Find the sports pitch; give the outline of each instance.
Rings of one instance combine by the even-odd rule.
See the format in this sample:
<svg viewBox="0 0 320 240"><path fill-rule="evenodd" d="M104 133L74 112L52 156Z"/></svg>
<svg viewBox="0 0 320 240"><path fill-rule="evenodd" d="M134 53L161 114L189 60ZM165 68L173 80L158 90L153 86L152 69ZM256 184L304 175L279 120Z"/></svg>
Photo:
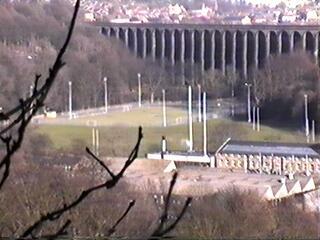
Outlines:
<svg viewBox="0 0 320 240"><path fill-rule="evenodd" d="M72 119L61 118L51 119L44 119L43 122L48 124L59 125L71 125L94 126L140 126L163 126L163 114L162 107L144 107L140 109L138 108L127 111L122 111L105 113L98 115L91 115L79 117ZM187 111L180 108L168 107L166 109L166 120L168 125L176 125L187 120Z"/></svg>
<svg viewBox="0 0 320 240"><path fill-rule="evenodd" d="M53 144L53 149L63 149L67 151L84 148L92 145L92 126L84 124L89 120L92 121L96 120L99 124L100 147L102 155L126 157L136 142L137 138L138 126L142 125L144 137L142 141L139 156L144 156L146 153L160 150L161 137L166 136L168 143L168 149L173 150L187 150L186 142L188 138L188 127L186 123L176 125L168 123L168 127L162 127L162 118L161 111L149 111L145 109L141 109L133 112L117 113L111 114L107 117L101 116L92 117L84 119L76 119L70 121L80 121L80 123L38 125L33 129L38 133L47 135ZM251 125L245 122L240 122L223 119L213 119L208 121L207 132L208 130L208 151L214 151L229 137L235 140L268 141L283 142L304 142L305 140L303 133L289 130L262 126L260 132L253 131ZM201 151L202 147L202 124L194 122L194 148ZM175 111L172 115L172 119L187 114L184 112Z"/></svg>

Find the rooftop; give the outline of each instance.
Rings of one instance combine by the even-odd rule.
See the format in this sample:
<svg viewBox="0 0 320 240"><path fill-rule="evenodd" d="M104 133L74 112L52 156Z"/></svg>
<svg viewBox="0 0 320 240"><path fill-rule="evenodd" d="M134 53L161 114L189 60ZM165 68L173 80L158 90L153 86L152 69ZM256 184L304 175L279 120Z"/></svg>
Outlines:
<svg viewBox="0 0 320 240"><path fill-rule="evenodd" d="M316 145L299 144L287 143L263 142L236 141L230 141L221 149L220 153L235 154L240 154L255 155L260 154L264 155L287 156L291 156L293 155L299 157L303 157L307 156L312 157L320 157L318 150L320 146Z"/></svg>

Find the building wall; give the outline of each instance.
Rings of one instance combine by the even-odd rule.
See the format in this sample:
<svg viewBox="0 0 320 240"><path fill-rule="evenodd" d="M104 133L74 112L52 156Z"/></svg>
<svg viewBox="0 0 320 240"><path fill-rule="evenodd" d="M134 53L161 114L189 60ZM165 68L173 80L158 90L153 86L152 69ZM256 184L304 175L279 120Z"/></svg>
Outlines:
<svg viewBox="0 0 320 240"><path fill-rule="evenodd" d="M283 157L274 156L256 155L247 155L227 154L221 153L216 155L216 166L219 168L223 168L242 169L245 171L253 171L266 173L273 174L306 173L307 171L311 173L320 173L320 158L300 157L293 156Z"/></svg>

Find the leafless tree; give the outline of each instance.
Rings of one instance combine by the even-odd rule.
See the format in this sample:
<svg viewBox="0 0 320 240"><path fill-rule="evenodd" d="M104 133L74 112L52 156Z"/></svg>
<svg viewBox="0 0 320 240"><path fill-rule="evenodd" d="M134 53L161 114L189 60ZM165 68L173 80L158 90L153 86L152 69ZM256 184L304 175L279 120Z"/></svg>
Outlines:
<svg viewBox="0 0 320 240"><path fill-rule="evenodd" d="M44 104L50 90L59 72L65 63L62 59L67 49L73 32L81 0L77 0L67 36L67 37L52 67L49 71L49 75L41 85L41 75L36 75L33 85L33 90L29 96L19 100L19 104L11 110L0 113L0 123L8 122L0 132L0 138L5 146L5 153L0 162L0 169L3 171L0 182L0 188L1 190L9 176L12 158L14 154L18 151L24 138L25 132L33 117ZM137 157L141 141L143 137L141 126L138 133L138 139L135 146L121 170L117 173L112 172L104 162L91 152L90 148L86 148L87 153L95 160L99 163L102 168L106 171L111 179L106 180L98 185L89 188L81 192L81 194L69 203L64 203L55 210L44 214L21 234L20 238L33 238L44 237L49 239L53 239L59 236L66 234L67 229L71 223L70 219L66 220L59 230L51 235L39 236L38 235L45 223L57 221L63 215L79 205L85 199L90 195L99 190L106 189L110 189L116 186L119 181L123 176L125 172ZM168 233L175 227L179 220L184 214L192 198L187 199L185 207L182 210L179 219L174 222L169 226L165 226L167 220L167 213L169 206L171 194L177 177L175 174L170 185L169 192L167 198L166 204L161 217L159 226L151 236L161 237ZM132 200L129 204L127 208L124 212L107 233L110 235L115 232L117 227L126 216L134 205L136 201Z"/></svg>
<svg viewBox="0 0 320 240"><path fill-rule="evenodd" d="M63 45L52 67L49 71L49 74L43 84L41 84L41 75L36 75L33 86L33 92L29 97L21 98L18 105L9 111L0 113L0 123L7 122L10 123L0 131L0 138L6 148L6 154L2 158L0 164L0 169L4 171L0 181L0 189L1 189L9 175L11 162L12 157L21 146L25 132L33 116L37 113L40 108L44 106L44 102L60 70L65 64L63 60L62 60L70 41L76 21L77 14L79 9L80 1L77 1L72 19L70 25L66 40Z"/></svg>

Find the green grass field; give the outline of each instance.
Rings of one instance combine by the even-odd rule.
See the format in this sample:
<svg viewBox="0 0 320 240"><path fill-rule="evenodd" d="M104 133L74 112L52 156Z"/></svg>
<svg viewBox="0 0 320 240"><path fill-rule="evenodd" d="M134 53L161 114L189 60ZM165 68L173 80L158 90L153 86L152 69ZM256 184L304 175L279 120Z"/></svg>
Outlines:
<svg viewBox="0 0 320 240"><path fill-rule="evenodd" d="M213 151L229 137L235 140L270 141L287 142L304 142L305 139L302 133L262 126L260 132L253 131L248 123L244 122L237 122L229 120L210 120L208 123L208 147L209 151ZM119 126L115 120L110 120L106 126L99 126L100 138L100 152L102 155L115 156L127 156L136 142L139 123L137 120L131 122L131 126ZM86 146L91 146L92 136L92 128L87 126L46 125L42 125L35 128L36 132L47 135L53 143L54 149L62 149L66 151L78 151ZM151 126L147 126L143 127L144 139L143 139L139 155L143 156L148 152L160 150L160 142L163 135L168 139L168 150L184 150L188 148L185 143L188 136L188 129L187 125L180 125L176 126L168 126L167 128ZM202 125L198 123L194 123L194 144L196 150L202 150ZM125 113L129 121L131 113ZM145 118L141 117L142 121L146 121L147 117ZM110 125L114 121L116 125Z"/></svg>
<svg viewBox="0 0 320 240"><path fill-rule="evenodd" d="M47 119L45 120L52 124L71 125L91 125L91 126L95 123L99 126L135 126L139 125L146 126L160 126L163 124L162 107L145 107L141 109L134 109L130 111L126 112L111 112L107 114L95 116L83 117L70 120L66 119ZM182 109L171 107L167 107L166 110L167 119L167 123L175 123L178 118L187 118L187 112Z"/></svg>

